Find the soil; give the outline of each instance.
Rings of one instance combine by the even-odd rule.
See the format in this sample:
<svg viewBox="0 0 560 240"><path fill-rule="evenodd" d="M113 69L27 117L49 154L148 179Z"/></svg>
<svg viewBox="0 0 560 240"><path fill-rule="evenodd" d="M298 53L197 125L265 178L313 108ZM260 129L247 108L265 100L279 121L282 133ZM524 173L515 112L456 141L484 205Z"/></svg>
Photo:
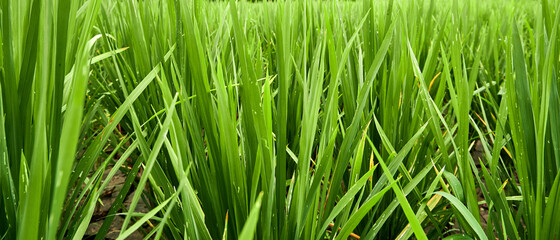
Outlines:
<svg viewBox="0 0 560 240"><path fill-rule="evenodd" d="M100 199L102 203L96 207L92 220L84 236L85 239L93 239L103 224L104 220L108 213L118 194L123 187L126 177L122 172L118 171L113 178L112 178L102 194ZM124 220L124 216L116 216L113 221L105 238L106 239L117 239L121 230ZM152 228L146 225L143 231L137 231L127 238L132 240L141 239L145 236L143 232L149 232ZM141 198L136 207L135 212L142 213L146 213L150 211ZM128 193L127 197L123 203L126 209L128 209L132 201L135 190ZM104 178L109 173L110 169L109 167L104 174Z"/></svg>

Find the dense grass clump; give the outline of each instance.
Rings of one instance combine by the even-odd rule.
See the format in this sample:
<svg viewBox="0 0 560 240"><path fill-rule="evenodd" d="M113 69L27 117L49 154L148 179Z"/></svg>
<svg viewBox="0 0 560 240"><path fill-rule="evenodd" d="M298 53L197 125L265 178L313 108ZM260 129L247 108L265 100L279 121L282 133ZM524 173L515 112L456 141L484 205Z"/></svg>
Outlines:
<svg viewBox="0 0 560 240"><path fill-rule="evenodd" d="M252 3L244 1L158 0L154 1L84 0L23 1L1 0L0 120L0 239L82 239L111 179L121 171L127 177L93 238L104 239L116 217L123 217L119 240L140 231L146 238L191 239L560 239L560 114L559 1L438 0L382 1L285 1ZM139 201L146 203L150 211L137 212ZM122 204L130 194L130 203Z"/></svg>

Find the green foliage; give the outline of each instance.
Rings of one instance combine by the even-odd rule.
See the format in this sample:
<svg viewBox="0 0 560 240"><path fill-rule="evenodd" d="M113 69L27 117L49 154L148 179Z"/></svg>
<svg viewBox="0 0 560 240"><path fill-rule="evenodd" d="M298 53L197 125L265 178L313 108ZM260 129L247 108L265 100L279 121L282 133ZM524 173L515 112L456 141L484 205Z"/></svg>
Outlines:
<svg viewBox="0 0 560 240"><path fill-rule="evenodd" d="M121 170L127 177L94 239L104 239L118 213L124 216L119 240L141 230L148 239L407 239L413 236L418 239L554 239L560 237L560 153L559 36L560 21L559 0L525 1L450 1L436 0L404 1L281 1L275 2L158 0L150 1L86 0L25 1L1 0L0 115L0 239L83 239L100 199L112 178ZM136 208L141 199L148 205L148 213L138 213ZM126 208L122 202L129 193L133 202Z"/></svg>

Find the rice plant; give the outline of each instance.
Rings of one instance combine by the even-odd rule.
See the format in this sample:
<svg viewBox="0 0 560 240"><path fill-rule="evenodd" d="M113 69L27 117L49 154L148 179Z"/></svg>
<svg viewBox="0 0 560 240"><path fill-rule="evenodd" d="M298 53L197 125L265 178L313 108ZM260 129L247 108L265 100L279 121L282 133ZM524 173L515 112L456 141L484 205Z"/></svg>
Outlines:
<svg viewBox="0 0 560 240"><path fill-rule="evenodd" d="M283 1L121 0L1 0L0 147L0 239L129 239L139 237L150 239L554 239L560 237L560 134L559 57L560 1L437 0ZM108 210L98 217L105 195L113 195ZM117 191L112 190L110 181L120 174L125 177Z"/></svg>

